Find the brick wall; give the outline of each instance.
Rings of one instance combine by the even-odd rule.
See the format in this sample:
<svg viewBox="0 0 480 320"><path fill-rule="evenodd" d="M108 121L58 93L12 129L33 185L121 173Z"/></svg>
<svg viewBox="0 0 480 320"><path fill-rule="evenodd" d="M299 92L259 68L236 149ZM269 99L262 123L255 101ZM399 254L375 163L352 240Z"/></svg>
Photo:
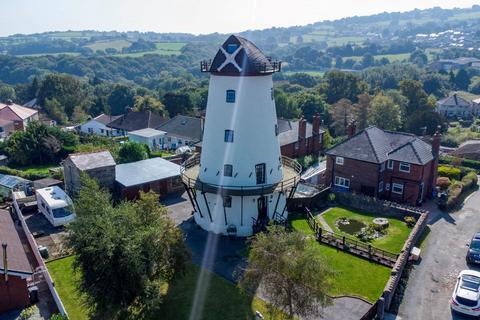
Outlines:
<svg viewBox="0 0 480 320"><path fill-rule="evenodd" d="M361 192L362 186L371 187L375 188L377 191L379 178L379 166L376 164L366 162L352 159L344 158L344 165L339 165L335 163L335 157L329 155L327 158L326 180L326 184L332 183L332 187L334 184L334 177L337 176L345 178L350 180L350 191Z"/></svg>
<svg viewBox="0 0 480 320"><path fill-rule="evenodd" d="M29 295L28 293L26 279L23 279L17 276L10 275L8 283L5 282L3 274L0 274L0 314L7 311L11 310L24 308L30 305Z"/></svg>

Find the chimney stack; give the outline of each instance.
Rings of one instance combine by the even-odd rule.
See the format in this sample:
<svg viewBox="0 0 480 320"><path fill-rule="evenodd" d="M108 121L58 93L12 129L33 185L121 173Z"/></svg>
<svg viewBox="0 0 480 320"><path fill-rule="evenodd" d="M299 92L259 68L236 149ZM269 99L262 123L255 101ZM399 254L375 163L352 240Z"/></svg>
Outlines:
<svg viewBox="0 0 480 320"><path fill-rule="evenodd" d="M348 138L349 138L356 134L356 122L357 121L353 120L348 124L347 129L347 134Z"/></svg>
<svg viewBox="0 0 480 320"><path fill-rule="evenodd" d="M432 152L434 156L434 157L438 158L440 150L440 144L442 135L441 132L441 126L438 126L436 131L434 135L433 134L432 148Z"/></svg>
<svg viewBox="0 0 480 320"><path fill-rule="evenodd" d="M299 121L298 126L298 141L299 145L298 156L303 157L301 156L305 156L306 152L306 141L307 143L306 134L306 129L307 123L306 119L302 117Z"/></svg>
<svg viewBox="0 0 480 320"><path fill-rule="evenodd" d="M441 126L439 125L434 135L433 134L432 147L432 153L434 157L433 162L431 174L430 189L430 195L433 195L433 193L436 189L436 185L438 170L439 158L440 148L441 136L442 138L441 131Z"/></svg>
<svg viewBox="0 0 480 320"><path fill-rule="evenodd" d="M320 125L321 121L320 119L320 115L318 112L314 114L313 119L312 127L313 147L313 153L318 157L321 149L322 140L322 136L320 134Z"/></svg>
<svg viewBox="0 0 480 320"><path fill-rule="evenodd" d="M10 105L8 106L13 105L13 101L10 99L9 98L6 102L6 105Z"/></svg>

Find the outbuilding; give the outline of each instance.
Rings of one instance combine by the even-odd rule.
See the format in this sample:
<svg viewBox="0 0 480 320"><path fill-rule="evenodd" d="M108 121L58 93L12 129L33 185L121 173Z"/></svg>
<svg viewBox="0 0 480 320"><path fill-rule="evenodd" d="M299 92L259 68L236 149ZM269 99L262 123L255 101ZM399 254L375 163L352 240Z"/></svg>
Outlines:
<svg viewBox="0 0 480 320"><path fill-rule="evenodd" d="M128 133L129 141L145 144L152 150L158 150L163 144L164 137L166 132L158 130L151 128L143 128L145 129L136 130Z"/></svg>
<svg viewBox="0 0 480 320"><path fill-rule="evenodd" d="M178 192L183 191L183 186L180 177L180 166L162 158L153 158L130 163L120 164L116 166L116 176L117 189L122 198L130 200L137 198L139 191L147 192L151 190L162 196Z"/></svg>

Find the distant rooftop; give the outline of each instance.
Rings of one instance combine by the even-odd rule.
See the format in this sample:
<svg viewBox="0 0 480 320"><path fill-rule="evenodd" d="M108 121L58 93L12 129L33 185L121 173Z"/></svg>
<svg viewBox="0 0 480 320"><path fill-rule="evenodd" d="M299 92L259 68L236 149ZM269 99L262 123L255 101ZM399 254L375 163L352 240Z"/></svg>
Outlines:
<svg viewBox="0 0 480 320"><path fill-rule="evenodd" d="M11 101L4 104L5 103L0 103L0 110L2 110L6 108L10 109L13 113L23 120L29 118L33 115L39 112L38 111L30 108L28 108L11 102Z"/></svg>
<svg viewBox="0 0 480 320"><path fill-rule="evenodd" d="M68 158L72 161L77 168L83 171L97 168L111 166L116 164L115 161L109 151L98 151L100 152L88 153L82 153L70 154Z"/></svg>
<svg viewBox="0 0 480 320"><path fill-rule="evenodd" d="M133 135L147 138L154 137L165 134L167 132L159 130L158 130L151 128L144 128L146 129L142 129L129 132L129 135Z"/></svg>
<svg viewBox="0 0 480 320"><path fill-rule="evenodd" d="M116 166L116 181L125 187L135 186L154 181L162 180L180 175L180 166L167 160L160 158L153 158L130 163L120 164Z"/></svg>
<svg viewBox="0 0 480 320"><path fill-rule="evenodd" d="M96 120L95 121L103 124L106 125L123 116L121 115L114 116L103 114L103 113L98 116L92 119L92 120Z"/></svg>

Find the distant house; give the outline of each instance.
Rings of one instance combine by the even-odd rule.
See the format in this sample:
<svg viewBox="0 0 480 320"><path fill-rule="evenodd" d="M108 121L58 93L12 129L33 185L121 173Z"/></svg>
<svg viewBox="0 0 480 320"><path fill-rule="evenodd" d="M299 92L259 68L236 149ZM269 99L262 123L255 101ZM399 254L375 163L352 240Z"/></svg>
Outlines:
<svg viewBox="0 0 480 320"><path fill-rule="evenodd" d="M459 95L457 93L453 93L452 95L437 102L436 111L442 115L448 118L459 118L468 119L473 117L471 116L477 116L477 114L474 114L473 103L463 98Z"/></svg>
<svg viewBox="0 0 480 320"><path fill-rule="evenodd" d="M166 132L150 128L141 129L129 132L128 135L129 141L145 144L152 150L156 150L160 149L163 144L164 139Z"/></svg>
<svg viewBox="0 0 480 320"><path fill-rule="evenodd" d="M442 70L448 72L458 69L471 68L480 68L480 59L469 57L461 57L456 59L441 59L433 62L429 64L429 69L437 72Z"/></svg>
<svg viewBox="0 0 480 320"><path fill-rule="evenodd" d="M24 248L27 244L22 243L19 232L23 231L17 231L16 226L9 212L5 210L0 210L0 302L0 314L11 310L27 308L30 304L29 292L27 286L27 281L33 276L33 269L30 263L26 252ZM6 244L5 248L1 245Z"/></svg>
<svg viewBox="0 0 480 320"><path fill-rule="evenodd" d="M450 155L457 157L462 158L473 160L480 161L480 140L470 140L461 144L457 149L450 153Z"/></svg>
<svg viewBox="0 0 480 320"><path fill-rule="evenodd" d="M137 199L139 191L143 191L147 192L151 190L161 195L165 195L177 192L183 191L184 189L180 176L180 166L176 164L161 158L150 158L152 159L143 160L136 162L121 164L117 165L116 170L115 177L117 185L117 189L122 198L127 199Z"/></svg>
<svg viewBox="0 0 480 320"><path fill-rule="evenodd" d="M430 196L435 188L436 182L441 134L438 132L434 135L432 146L412 134L387 131L371 126L355 135L353 130L349 128L350 138L326 151L327 159L327 167L325 177L327 184L340 191L353 191L376 197L413 205L419 204L426 198Z"/></svg>
<svg viewBox="0 0 480 320"><path fill-rule="evenodd" d="M199 118L181 115L178 115L155 128L158 130L166 132L161 149L176 149L182 146L193 146L202 139L203 129L203 118Z"/></svg>
<svg viewBox="0 0 480 320"><path fill-rule="evenodd" d="M9 121L13 121L14 130L24 130L30 122L39 120L39 115L37 110L14 104L11 100L7 100L6 104L0 103L0 120Z"/></svg>
<svg viewBox="0 0 480 320"><path fill-rule="evenodd" d="M112 129L117 130L116 133L125 136L129 132L143 129L148 128L156 128L162 124L165 120L163 116L159 114L149 111L142 111L138 112L130 111L110 123L106 126Z"/></svg>
<svg viewBox="0 0 480 320"><path fill-rule="evenodd" d="M106 115L102 113L102 114L88 121L80 126L79 129L80 132L88 134L94 134L106 136L118 136L122 134L122 130L113 129L106 126L122 116L114 116Z"/></svg>
<svg viewBox="0 0 480 320"><path fill-rule="evenodd" d="M82 173L88 174L91 178L95 179L102 188L113 190L115 182L115 169L116 163L109 151L98 151L100 152L71 154L62 162L64 173L65 188L68 194L74 194L78 192L81 186L81 177Z"/></svg>
<svg viewBox="0 0 480 320"><path fill-rule="evenodd" d="M318 114L313 117L313 122L309 123L303 118L297 121L278 119L277 122L279 134L278 135L282 155L291 158L297 158L309 155L316 155L318 156L322 148L323 137L324 131L320 129L320 117Z"/></svg>

